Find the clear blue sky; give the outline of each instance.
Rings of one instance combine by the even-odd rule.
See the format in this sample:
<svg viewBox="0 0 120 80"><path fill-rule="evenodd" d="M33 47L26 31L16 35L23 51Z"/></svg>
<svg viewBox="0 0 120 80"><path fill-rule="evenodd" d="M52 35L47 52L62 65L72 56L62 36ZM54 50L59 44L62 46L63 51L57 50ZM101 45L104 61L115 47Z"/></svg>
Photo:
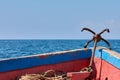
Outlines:
<svg viewBox="0 0 120 80"><path fill-rule="evenodd" d="M106 33L103 34L103 37L110 39L120 39L120 0L0 0L0 39L80 39L91 38L92 34L91 34L88 32L83 32L79 31L84 27L88 27L97 32L99 32L103 29L105 28L109 28L111 32L110 34Z"/></svg>

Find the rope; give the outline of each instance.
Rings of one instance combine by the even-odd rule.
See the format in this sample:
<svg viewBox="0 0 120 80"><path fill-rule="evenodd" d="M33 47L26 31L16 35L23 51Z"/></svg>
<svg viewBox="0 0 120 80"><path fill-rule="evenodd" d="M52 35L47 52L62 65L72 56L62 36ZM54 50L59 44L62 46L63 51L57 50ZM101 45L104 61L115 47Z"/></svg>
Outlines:
<svg viewBox="0 0 120 80"><path fill-rule="evenodd" d="M44 73L38 74L26 74L21 76L18 80L70 80L67 76L65 72L61 71L49 70L45 71Z"/></svg>

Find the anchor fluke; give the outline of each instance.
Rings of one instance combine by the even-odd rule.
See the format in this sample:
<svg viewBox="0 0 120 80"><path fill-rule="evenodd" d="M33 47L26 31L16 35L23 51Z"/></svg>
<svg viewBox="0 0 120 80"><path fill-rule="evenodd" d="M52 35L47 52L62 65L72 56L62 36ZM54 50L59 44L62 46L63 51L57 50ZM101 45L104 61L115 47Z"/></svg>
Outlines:
<svg viewBox="0 0 120 80"><path fill-rule="evenodd" d="M94 34L95 34L95 32L88 28L84 28L80 31L83 32L85 30L86 30Z"/></svg>
<svg viewBox="0 0 120 80"><path fill-rule="evenodd" d="M87 48L88 44L94 40L92 39L88 41L84 46L84 48Z"/></svg>
<svg viewBox="0 0 120 80"><path fill-rule="evenodd" d="M106 31L109 33L111 31L107 28L103 30L99 33L100 35Z"/></svg>

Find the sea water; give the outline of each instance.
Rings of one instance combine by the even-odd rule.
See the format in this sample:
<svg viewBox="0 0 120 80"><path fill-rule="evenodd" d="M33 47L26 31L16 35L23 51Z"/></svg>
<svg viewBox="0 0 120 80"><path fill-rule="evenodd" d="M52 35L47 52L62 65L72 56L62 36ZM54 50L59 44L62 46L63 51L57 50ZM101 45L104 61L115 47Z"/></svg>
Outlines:
<svg viewBox="0 0 120 80"><path fill-rule="evenodd" d="M17 57L26 56L36 54L42 54L52 52L62 51L67 50L78 49L83 48L84 44L89 40L0 40L0 59L10 58ZM109 44L110 43L113 50L119 52L120 54L120 40L108 40ZM109 47L102 41L98 43L98 46L102 46ZM93 43L94 42L90 43L88 47L93 47Z"/></svg>

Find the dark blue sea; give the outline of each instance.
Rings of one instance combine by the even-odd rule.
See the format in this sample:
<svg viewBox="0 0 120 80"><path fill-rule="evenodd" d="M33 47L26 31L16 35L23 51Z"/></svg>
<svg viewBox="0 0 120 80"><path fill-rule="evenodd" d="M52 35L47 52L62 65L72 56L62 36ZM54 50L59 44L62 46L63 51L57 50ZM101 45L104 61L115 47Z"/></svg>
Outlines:
<svg viewBox="0 0 120 80"><path fill-rule="evenodd" d="M41 54L45 53L54 52L68 50L83 48L84 44L88 41L86 40L0 40L0 59L10 58L24 56L36 54ZM120 40L108 40L110 43L113 50L119 52L120 54ZM107 45L103 42L102 41L98 43L98 46L103 46L107 47ZM92 47L93 45L93 41L91 44L87 47Z"/></svg>

